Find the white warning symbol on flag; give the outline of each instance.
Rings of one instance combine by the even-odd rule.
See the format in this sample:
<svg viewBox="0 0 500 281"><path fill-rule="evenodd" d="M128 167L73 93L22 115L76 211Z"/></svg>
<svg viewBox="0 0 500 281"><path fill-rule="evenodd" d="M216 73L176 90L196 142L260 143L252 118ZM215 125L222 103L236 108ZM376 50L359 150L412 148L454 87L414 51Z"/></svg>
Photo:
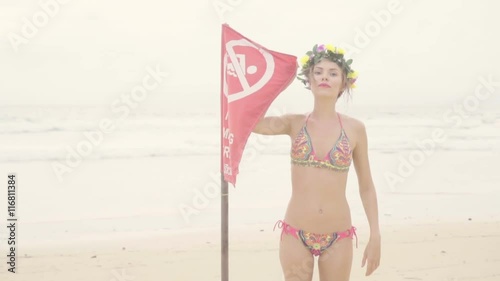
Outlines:
<svg viewBox="0 0 500 281"><path fill-rule="evenodd" d="M273 56L268 52L256 46L244 38L239 40L233 40L226 43L226 54L224 55L223 90L224 95L228 98L228 103L238 100L255 93L267 84L274 74L275 66ZM252 60L261 59L266 63L264 64L258 63L254 61L250 62L247 62L247 55L243 53L236 55L234 47L241 46L258 50L262 57L258 58L252 57ZM233 93L228 93L228 75L237 78L241 86L241 91ZM249 84L248 79L248 75L254 75L260 71L264 71L261 79L252 85ZM255 65L265 65L265 70L260 69Z"/></svg>

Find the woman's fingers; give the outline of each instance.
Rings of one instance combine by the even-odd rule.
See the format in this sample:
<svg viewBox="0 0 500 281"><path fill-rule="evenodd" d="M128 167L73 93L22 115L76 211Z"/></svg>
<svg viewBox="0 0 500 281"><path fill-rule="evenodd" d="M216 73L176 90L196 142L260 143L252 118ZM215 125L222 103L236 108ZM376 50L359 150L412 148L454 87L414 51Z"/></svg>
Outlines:
<svg viewBox="0 0 500 281"><path fill-rule="evenodd" d="M366 276L367 276L371 275L373 271L373 267L374 265L372 261L368 261L368 264L366 272Z"/></svg>
<svg viewBox="0 0 500 281"><path fill-rule="evenodd" d="M379 266L379 262L375 260L368 260L368 264L366 272L366 276L368 276L372 274L378 267Z"/></svg>
<svg viewBox="0 0 500 281"><path fill-rule="evenodd" d="M367 259L367 256L365 251L362 261L362 263L361 267L364 267L366 263Z"/></svg>

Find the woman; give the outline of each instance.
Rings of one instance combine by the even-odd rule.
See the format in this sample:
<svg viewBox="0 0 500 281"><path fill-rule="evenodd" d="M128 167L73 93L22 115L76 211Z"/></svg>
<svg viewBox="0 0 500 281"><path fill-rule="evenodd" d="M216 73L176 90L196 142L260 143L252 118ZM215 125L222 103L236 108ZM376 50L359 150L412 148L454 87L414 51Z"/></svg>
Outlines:
<svg viewBox="0 0 500 281"><path fill-rule="evenodd" d="M338 99L353 88L357 75L351 68L352 60L344 59L344 51L331 45L315 45L301 61L302 67L298 77L312 92L314 99L314 108L309 114L288 114L281 116L261 118L254 129L254 133L270 135L289 135L292 141L291 158L292 194L284 219L276 223L282 230L279 254L285 281L312 280L314 264L314 257L318 255L319 280L326 281L332 280L339 281L349 280L353 254L353 238L356 234L355 229L351 222L350 209L345 195L348 172L352 161L357 174L360 194L370 227L370 235L362 261L362 266L367 265L365 276L370 275L379 266L381 237L379 228L377 198L370 170L367 147L367 136L364 124L358 120L336 112L335 106Z"/></svg>

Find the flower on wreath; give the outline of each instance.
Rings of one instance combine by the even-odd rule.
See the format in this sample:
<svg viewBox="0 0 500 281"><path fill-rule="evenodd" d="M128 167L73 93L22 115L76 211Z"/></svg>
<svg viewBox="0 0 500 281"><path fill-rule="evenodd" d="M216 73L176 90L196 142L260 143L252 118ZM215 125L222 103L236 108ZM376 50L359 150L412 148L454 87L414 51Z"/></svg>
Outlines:
<svg viewBox="0 0 500 281"><path fill-rule="evenodd" d="M309 72L311 67L319 62L322 58L326 58L338 64L341 69L347 73L347 77L351 89L356 88L355 82L358 77L358 73L351 68L352 60L351 58L346 60L345 56L345 50L341 48L335 46L331 44L315 44L312 50L307 52L306 55L301 58L300 61L301 70L297 77L298 81L299 80L309 89L307 76Z"/></svg>

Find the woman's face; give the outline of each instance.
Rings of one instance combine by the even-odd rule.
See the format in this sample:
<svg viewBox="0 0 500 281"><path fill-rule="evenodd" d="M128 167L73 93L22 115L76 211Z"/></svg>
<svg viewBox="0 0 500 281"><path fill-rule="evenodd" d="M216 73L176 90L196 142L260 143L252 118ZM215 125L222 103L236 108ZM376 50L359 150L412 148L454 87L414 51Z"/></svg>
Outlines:
<svg viewBox="0 0 500 281"><path fill-rule="evenodd" d="M343 89L343 78L342 71L336 63L326 59L323 59L314 66L310 75L310 83L311 89L314 95L321 96L331 96L336 98Z"/></svg>

